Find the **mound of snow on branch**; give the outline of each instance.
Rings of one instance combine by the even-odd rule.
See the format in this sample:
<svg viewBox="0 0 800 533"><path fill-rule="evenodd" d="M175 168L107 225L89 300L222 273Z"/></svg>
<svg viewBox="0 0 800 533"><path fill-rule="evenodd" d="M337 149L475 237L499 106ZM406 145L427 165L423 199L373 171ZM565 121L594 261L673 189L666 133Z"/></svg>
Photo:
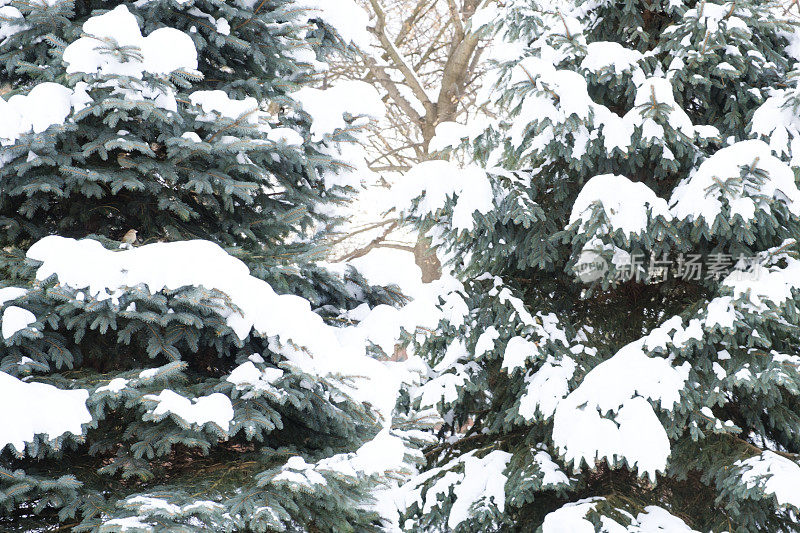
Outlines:
<svg viewBox="0 0 800 533"><path fill-rule="evenodd" d="M372 38L367 29L370 25L369 15L353 0L295 0L294 5L309 12L305 14L310 18L318 18L335 29L346 43L362 48L369 48Z"/></svg>
<svg viewBox="0 0 800 533"><path fill-rule="evenodd" d="M593 177L584 185L575 201L570 217L570 224L581 220L579 231L585 232L595 204L600 207L608 220L611 230L621 230L628 235L640 234L646 230L650 217L661 216L667 220L671 219L666 200L658 197L646 184L633 182L624 176L607 174Z"/></svg>
<svg viewBox="0 0 800 533"><path fill-rule="evenodd" d="M68 432L78 436L82 434L82 425L91 422L92 417L85 405L90 393L84 389L62 390L47 384L32 382L25 382L0 371L0 451L10 444L21 454L25 448L25 443L32 442L37 434L52 440Z"/></svg>
<svg viewBox="0 0 800 533"><path fill-rule="evenodd" d="M776 200L782 201L794 215L800 215L800 192L795 183L794 173L790 167L772 154L769 146L761 140L745 140L722 149L701 164L695 172L679 184L674 191L670 202L671 210L676 217L689 220L705 219L710 226L723 209L723 199L728 203L731 219L736 215L740 215L744 221L754 221L756 210L769 212L769 202ZM742 179L742 167L750 168L748 174L761 173L763 178Z"/></svg>
<svg viewBox="0 0 800 533"><path fill-rule="evenodd" d="M475 212L486 214L494 208L494 196L490 182L485 171L473 166L462 168L448 161L436 160L421 163L413 167L406 175L392 190L397 207L422 216L434 214L445 205L450 198L455 200L452 217L453 228L460 230L471 230L474 226L473 216ZM413 200L422 197L415 209L411 208Z"/></svg>
<svg viewBox="0 0 800 533"><path fill-rule="evenodd" d="M365 116L373 118L381 118L385 115L386 109L377 90L373 86L361 81L346 81L338 81L334 86L327 89L317 89L309 87L305 87L291 94L291 95L313 119L311 130L313 140L317 141L339 129L344 129L349 127L344 118L346 114L353 116Z"/></svg>
<svg viewBox="0 0 800 533"><path fill-rule="evenodd" d="M680 398L680 392L691 368L688 363L676 368L665 358L649 357L645 351L648 337L625 346L612 357L593 368L578 387L559 403L555 411L553 440L565 455L565 459L578 468L583 460L591 467L599 460L606 459L610 461L625 459L631 467L636 467L640 474L647 474L654 480L656 472L665 470L670 451L669 439L649 401L659 402L662 409L669 410Z"/></svg>
<svg viewBox="0 0 800 533"><path fill-rule="evenodd" d="M679 518L671 514L663 508L655 506L648 506L635 517L623 509L617 509L620 513L628 518L630 524L626 526L606 516L600 516L600 532L605 533L652 533L656 532L673 533L698 533L688 526ZM598 530L588 516L604 498L590 498L567 504L547 515L541 529L542 533L593 533Z"/></svg>
<svg viewBox="0 0 800 533"><path fill-rule="evenodd" d="M144 71L154 74L166 74L182 69L194 72L198 68L197 51L191 38L186 34L174 28L158 28L143 38L137 20L125 5L120 5L107 13L89 18L82 26L85 35L67 46L63 55L68 74L81 72L126 76L141 78Z"/></svg>
<svg viewBox="0 0 800 533"><path fill-rule="evenodd" d="M91 99L85 91L86 84L81 82L77 84L74 90L59 84L50 82L44 82L33 87L27 95L19 94L13 96L7 101L0 97L0 145L13 145L23 135L30 133L42 133L51 126L65 123L71 112L82 110Z"/></svg>
<svg viewBox="0 0 800 533"><path fill-rule="evenodd" d="M795 462L770 451L766 451L761 454L736 463L742 470L741 477L749 489L757 487L766 494L774 495L779 505L789 505L800 508L800 494L797 489L800 478L800 466Z"/></svg>

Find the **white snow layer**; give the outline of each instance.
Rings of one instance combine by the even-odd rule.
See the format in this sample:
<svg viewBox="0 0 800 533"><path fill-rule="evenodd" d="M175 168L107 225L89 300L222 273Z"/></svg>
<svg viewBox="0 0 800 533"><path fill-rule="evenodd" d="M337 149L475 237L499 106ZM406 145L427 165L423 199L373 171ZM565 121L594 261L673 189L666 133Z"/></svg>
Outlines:
<svg viewBox="0 0 800 533"><path fill-rule="evenodd" d="M632 182L628 178L617 175L607 174L593 177L585 183L574 203L570 217L570 225L579 220L581 221L579 231L584 232L590 220L595 205L600 207L608 221L611 231L621 230L629 236L642 233L647 229L650 217L663 216L667 221L672 218L666 201L658 196L645 184Z"/></svg>
<svg viewBox="0 0 800 533"><path fill-rule="evenodd" d="M570 225L581 220L579 231L585 231L595 206L602 208L611 231L620 230L629 235L644 233L653 217L662 216L666 221L675 218L691 221L704 220L711 228L718 215L722 213L724 202L727 203L728 219L732 221L737 214L745 221L754 221L757 211L770 212L770 201L782 201L793 215L800 215L800 192L795 183L793 169L773 155L769 146L761 140L745 140L721 149L706 160L674 189L668 208L666 201L660 198L643 183L634 183L626 177L608 174L594 177L587 181L575 201L570 217ZM765 176L761 184L753 179L741 179L742 167L763 172Z"/></svg>
<svg viewBox="0 0 800 533"><path fill-rule="evenodd" d="M369 475L380 473L384 473L386 469L398 468L402 463L406 448L400 440L390 434L388 430L384 429L372 440L364 444L355 452L335 455L315 463L307 464L302 457L297 456L291 457L271 480L271 482L284 483L292 490L296 490L302 486L323 485L327 483L321 473L325 472L355 478L359 472Z"/></svg>
<svg viewBox="0 0 800 533"><path fill-rule="evenodd" d="M0 21L4 21L0 26L0 44L7 38L27 28L27 26L24 22L24 18L21 12L16 8L11 6L3 5L0 9Z"/></svg>
<svg viewBox="0 0 800 533"><path fill-rule="evenodd" d="M565 356L557 362L551 357L534 373L526 378L526 392L520 397L519 414L528 421L532 421L538 411L544 418L552 418L558 404L569 392L569 380L573 377L576 367L575 361L571 357Z"/></svg>
<svg viewBox="0 0 800 533"><path fill-rule="evenodd" d="M464 139L472 139L484 132L485 124L481 121L475 121L468 125L458 123L450 121L446 121L438 124L435 130L435 136L429 141L429 151L433 152L440 151L445 149L459 146Z"/></svg>
<svg viewBox="0 0 800 533"><path fill-rule="evenodd" d="M108 384L100 387L95 390L95 392L102 392L106 391L114 393L118 393L122 391L128 384L129 380L124 378L113 378Z"/></svg>
<svg viewBox="0 0 800 533"><path fill-rule="evenodd" d="M611 462L623 460L643 474L654 476L655 472L663 470L670 452L669 440L649 402L657 402L662 410L670 410L675 403L688 375L688 362L676 368L667 359L650 356L654 351L663 351L668 344L680 349L690 341L702 339L705 332L719 327L734 329L742 313L764 313L776 305L783 305L800 285L800 261L786 256L786 266L764 266L757 271L757 275L735 271L722 282L732 288L733 295L718 297L708 303L705 317L691 319L685 327L681 318L676 316L666 321L644 338L627 346L588 373L579 387L563 399L571 373L569 368L557 368L550 361L528 379L531 385L537 384L533 393L530 387L520 402L520 414L528 420L534 416L536 408L546 417L550 406L556 405L553 438L568 462L573 461L576 467L584 460L590 465L604 458ZM775 454L741 463L752 471L742 474L753 486L757 485L783 502L795 501L783 487L792 479L800 478L799 466ZM745 369L736 375L742 380L753 379L750 371ZM717 371L724 379L725 373L720 366ZM775 477L761 477L765 472Z"/></svg>
<svg viewBox="0 0 800 533"><path fill-rule="evenodd" d="M453 460L445 466L432 469L420 475L402 489L404 493L399 497L404 501L403 506L407 507L416 502L426 513L440 504L437 498L441 495L447 496L452 488L456 499L451 508L448 520L449 528L454 529L471 516L470 509L474 504L482 501L486 506L491 500L500 512L504 512L505 502L505 484L507 479L503 472L511 458L511 454L498 450L494 450L482 458L475 457L473 450ZM427 490L423 499L422 490L424 483L443 472L445 473ZM463 472L453 471L458 467L463 468Z"/></svg>
<svg viewBox="0 0 800 533"><path fill-rule="evenodd" d="M680 398L680 394L690 369L689 362L676 369L667 359L647 356L645 349L649 336L622 348L614 356L598 365L589 372L578 387L558 403L555 411L553 435L554 442L563 453L567 462L572 462L577 470L583 460L591 467L599 460L606 459L610 462L624 459L641 474L646 474L655 479L656 471L664 471L670 451L669 439L649 401L659 402L662 409L669 410Z"/></svg>
<svg viewBox="0 0 800 533"><path fill-rule="evenodd" d="M752 133L767 138L772 151L779 156L791 156L790 163L793 167L800 166L800 118L793 104L800 95L797 88L790 89L770 89L768 98L764 102L753 114L750 125Z"/></svg>
<svg viewBox="0 0 800 533"><path fill-rule="evenodd" d="M56 274L62 285L85 292L87 298L116 301L128 288L144 284L151 293L188 286L216 289L226 294L237 311L224 301L219 301L219 312L242 340L251 334L269 337L271 349L286 358L286 368L260 371L249 361L236 368L226 379L238 388L268 388L281 379L281 373L296 368L311 375L328 376L352 376L352 381L336 383L340 390L358 402L369 402L378 412L385 427L390 427L398 389L403 382L418 382L424 365L412 356L408 362L381 362L366 352L372 342L392 355L402 327L413 333L419 323L433 329L443 315L436 308L439 299L428 290L433 286L453 286L454 280L444 279L430 285L423 285L411 253L391 257L389 270L384 255L361 257L357 265L372 284L399 278L404 293L417 298L401 309L380 305L371 310L364 305L353 312L358 325L340 328L327 325L320 316L312 311L308 301L298 296L276 294L268 283L250 276L247 266L209 241L187 241L151 244L127 250L106 250L96 241L49 236L29 248L28 257L42 262L36 274L40 281ZM225 430L232 416L229 398L217 393L193 401L168 389L146 399L159 403L152 408L152 416L175 414L190 423L214 422ZM353 471L404 470L404 445L398 437L384 429L379 439L368 442L354 454L340 455L317 467ZM109 383L106 390L119 392L126 384L120 381ZM141 378L152 377L158 369L148 369L139 374ZM343 271L344 265L333 265Z"/></svg>
<svg viewBox="0 0 800 533"><path fill-rule="evenodd" d="M200 118L205 121L216 121L215 112L224 117L233 119L237 119L246 114L250 113L246 118L246 122L253 124L258 123L258 115L253 112L258 110L259 106L257 100L251 97L247 97L241 100L231 99L223 90L212 90L208 91L195 91L189 95L189 99L192 104L200 107L206 115Z"/></svg>
<svg viewBox="0 0 800 533"><path fill-rule="evenodd" d="M798 491L798 483L800 483L800 467L797 463L770 451L765 451L761 454L742 461L737 461L736 465L741 467L741 477L748 488L757 487L766 494L774 495L779 505L791 505L800 509L800 491Z"/></svg>
<svg viewBox="0 0 800 533"><path fill-rule="evenodd" d="M461 230L470 230L474 227L473 214L477 212L485 215L494 208L494 195L485 171L477 167L471 166L464 168L448 161L435 160L421 163L413 167L393 188L393 196L397 207L402 210L411 211L412 201L422 195L421 200L414 213L423 216L435 213L444 206L448 199L455 198L452 219L453 228Z"/></svg>
<svg viewBox="0 0 800 533"><path fill-rule="evenodd" d="M679 518L671 514L663 508L655 506L648 506L635 517L623 510L618 510L632 520L627 527L606 516L601 516L601 522L600 533L698 533L689 527ZM542 526L542 533L596 533L595 525L586 517L603 498L590 498L567 504L547 515Z"/></svg>
<svg viewBox="0 0 800 533"><path fill-rule="evenodd" d="M89 394L87 390L80 389L72 390L63 390L48 384L33 382L24 382L8 374L0 372L0 452L10 443L19 454L24 452L26 442L33 442L35 435L43 435L50 441L68 432L78 436L82 435L82 425L91 422L92 418L86 406Z"/></svg>
<svg viewBox="0 0 800 533"><path fill-rule="evenodd" d="M606 69L612 69L618 75L626 71L632 70L643 57L643 54L635 50L627 48L616 42L598 41L587 44L586 51L586 55L581 64L581 68L593 72L600 72Z"/></svg>
<svg viewBox="0 0 800 533"><path fill-rule="evenodd" d="M138 517L126 517L122 518L118 518L109 520L103 522L103 526L109 526L118 531L126 531L131 530L148 531L154 528L154 524L142 522Z"/></svg>
<svg viewBox="0 0 800 533"><path fill-rule="evenodd" d="M3 288L0 288L0 307L4 304L9 301L17 299L27 294L27 290L22 288L14 287L7 287Z"/></svg>
<svg viewBox="0 0 800 533"><path fill-rule="evenodd" d="M232 371L226 380L240 387L248 385L254 387L262 386L273 383L280 379L283 375L283 371L275 368L267 368L262 371L255 366L252 361L247 361Z"/></svg>
<svg viewBox="0 0 800 533"><path fill-rule="evenodd" d="M502 368L510 373L517 368L524 367L527 360L535 357L539 352L539 347L536 343L519 336L515 336L509 340L504 351Z"/></svg>
<svg viewBox="0 0 800 533"><path fill-rule="evenodd" d="M166 514L172 516L189 513L203 509L207 510L212 509L222 509L222 505L216 502L208 500L200 500L182 505L173 504L161 498L151 496L141 495L128 498L119 503L121 507L134 510L139 514L138 518L151 513Z"/></svg>
<svg viewBox="0 0 800 533"><path fill-rule="evenodd" d="M27 95L19 94L13 96L7 101L0 97L0 145L8 146L13 144L23 135L30 133L41 133L51 126L64 123L72 110L81 110L91 100L85 92L85 83L78 83L74 91L60 84L49 82L44 82L33 87Z"/></svg>
<svg viewBox="0 0 800 533"><path fill-rule="evenodd" d="M311 131L313 140L318 141L326 135L334 133L338 129L344 129L349 127L344 118L345 114L353 116L365 116L373 118L381 118L385 115L386 109L377 90L372 85L359 81L339 81L332 87L323 90L310 87L305 87L291 94L292 98L301 104L302 108L312 117Z"/></svg>
<svg viewBox="0 0 800 533"><path fill-rule="evenodd" d="M569 478L552 459L549 453L543 450L540 450L535 454L534 459L542 475L542 488L544 488L569 483Z"/></svg>
<svg viewBox="0 0 800 533"><path fill-rule="evenodd" d="M301 146L304 141L300 133L288 127L273 127L268 123L272 118L268 112L262 110L262 107L254 97L246 97L242 99L232 99L222 90L202 90L192 92L189 96L189 101L194 105L200 107L203 113L196 120L203 122L215 122L220 116L234 120L239 120L246 124L256 125L258 130L266 134L267 139L276 143L284 143L291 146ZM196 142L201 142L201 138L194 132L186 132L181 136ZM225 142L226 138L222 136L221 141Z"/></svg>
<svg viewBox="0 0 800 533"><path fill-rule="evenodd" d="M97 73L101 75L117 75L141 78L144 71L154 74L167 74L180 69L197 71L197 51L190 36L173 28L160 28L153 31L146 38L142 36L137 20L125 5L120 5L109 12L89 18L82 26L85 36L78 39L66 47L63 57L67 67L67 73ZM118 49L122 47L136 47L139 51L139 56L126 56Z"/></svg>
<svg viewBox="0 0 800 533"><path fill-rule="evenodd" d="M88 19L82 28L85 35L65 47L63 57L69 73L79 73L126 76L141 79L144 73L164 75L180 69L197 73L197 52L193 42L187 34L173 28L160 28L143 37L136 19L124 4L108 12ZM23 134L44 132L50 126L64 123L72 111L83 109L91 100L86 91L86 82L78 82L73 89L51 82L44 82L33 87L27 95L14 95L7 101L0 97L0 145L13 145ZM135 89L114 84L115 93L132 100L152 99L157 106L174 111L177 107L172 91L140 86Z"/></svg>
<svg viewBox="0 0 800 533"><path fill-rule="evenodd" d="M9 306L4 311L2 317L2 335L5 340L9 339L16 333L26 328L36 321L35 315L28 310L15 306Z"/></svg>
<svg viewBox="0 0 800 533"><path fill-rule="evenodd" d="M274 348L282 353L294 364L311 374L346 373L361 374L364 362L373 359L364 357L364 346L357 346L373 333L365 328L337 328L326 325L321 317L312 311L308 301L296 295L278 295L266 282L250 276L247 266L214 243L199 240L151 244L127 250L107 250L98 242L90 239L77 240L51 235L34 244L28 251L28 258L43 262L36 274L41 281L55 274L62 284L83 291L92 298L115 300L130 287L144 285L153 293L166 289L195 286L218 290L226 294L238 312L220 302L220 313L238 336L243 339L253 333L273 338ZM293 346L302 346L305 350Z"/></svg>
<svg viewBox="0 0 800 533"><path fill-rule="evenodd" d="M363 49L369 47L372 39L367 29L370 25L369 15L353 0L295 0L294 4L299 8L309 10L307 17L312 18L318 18L335 29L346 43L354 45Z"/></svg>
<svg viewBox="0 0 800 533"><path fill-rule="evenodd" d="M704 219L710 228L718 215L722 212L723 200L727 200L730 211L728 219L732 219L739 214L744 221L754 220L756 210L769 212L768 200L776 199L785 203L792 214L800 216L800 191L796 186L792 169L772 154L769 146L761 140L744 140L722 149L706 160L687 178L676 187L670 201L671 210L676 217L689 220ZM741 170L743 166L764 172L766 176L763 183L741 180ZM720 182L731 188L729 192L719 187Z"/></svg>
<svg viewBox="0 0 800 533"><path fill-rule="evenodd" d="M502 368L511 374L518 368L524 368L528 359L535 359L540 353L540 345L548 341L556 341L565 346L569 345L564 331L561 327L557 316L553 313L537 313L536 320L525 310L523 302L519 299L511 295L507 288L497 291L497 286L490 294L496 293L501 303L511 303L524 323L532 328L535 334L539 337L539 341L531 341L519 336L512 337L508 342L504 351Z"/></svg>
<svg viewBox="0 0 800 533"><path fill-rule="evenodd" d="M480 459L473 456L464 457L464 472L463 477L453 490L456 500L452 505L448 521L449 527L454 529L470 517L470 506L484 498L493 501L498 510L503 513L505 504L505 490L506 476L502 473L511 458L511 454L500 450L494 450L484 457Z"/></svg>
<svg viewBox="0 0 800 533"><path fill-rule="evenodd" d="M199 500L181 505L174 504L162 498L149 495L140 495L125 499L119 503L120 507L134 512L135 516L105 520L99 531L126 531L130 530L145 531L151 531L155 529L155 524L163 523L163 517L190 517L197 513L207 513L214 510L221 511L223 506L217 502L206 500Z"/></svg>
<svg viewBox="0 0 800 533"><path fill-rule="evenodd" d="M573 133L574 141L568 141L573 146L572 157L581 158L585 154L589 141L601 135L606 151L610 154L616 149L626 152L630 149L633 135L637 128L641 130L643 141L648 144L659 143L667 155L669 148L664 145L665 125L691 138L715 138L720 135L716 128L693 124L688 116L675 101L671 83L667 78L659 77L646 78L640 69L634 69L633 81L637 87L634 107L622 117L590 98L585 77L578 72L555 69L551 59L530 56L523 59L514 67L509 83L533 84L535 93L527 93L520 103L520 112L508 132L512 145L518 148L526 141L528 151L539 151L552 142L564 142L560 128L571 116L577 117L584 125L576 128ZM632 50L617 50L611 58L601 59L597 52L609 51L609 43L597 43L602 44L586 58L585 68L590 70L612 67L616 70L630 68L637 53ZM667 106L664 117L656 121L646 115L657 106ZM541 126L532 140L526 140L533 123Z"/></svg>
<svg viewBox="0 0 800 533"><path fill-rule="evenodd" d="M587 513L594 509L597 499L589 499L566 504L557 510L550 513L546 516L542 525L542 533L595 533L595 527L586 517ZM607 527L607 519L604 519L602 531L608 531Z"/></svg>
<svg viewBox="0 0 800 533"><path fill-rule="evenodd" d="M152 413L156 416L168 414L174 414L191 424L202 425L209 422L214 423L227 432L230 423L234 416L233 406L229 397L220 393L215 393L191 400L168 389L164 389L157 395L145 395L143 399L158 403Z"/></svg>
<svg viewBox="0 0 800 533"><path fill-rule="evenodd" d="M671 83L668 79L660 77L651 77L646 79L638 86L633 109L626 114L622 121L643 128L642 140L646 142L652 140L663 140L664 134L663 126L644 115L657 105L668 105L669 109L666 114L666 123L672 128L692 139L696 137L716 137L719 133L714 127L694 126L686 113L675 101L673 88Z"/></svg>
<svg viewBox="0 0 800 533"><path fill-rule="evenodd" d="M730 273L723 283L733 289L733 298L741 309L757 314L767 312L771 305L780 306L792 297L792 291L800 288L800 261L790 257L786 257L786 266L782 268L775 266L770 267L764 266L758 269L755 274L736 270ZM727 318L718 311L713 320L714 323L722 323L731 321ZM747 296L743 304L738 302L743 296Z"/></svg>
<svg viewBox="0 0 800 533"><path fill-rule="evenodd" d="M4 311L2 317L2 332L3 338L7 340L19 331L26 328L31 324L36 321L36 317L28 310L15 306L9 306ZM7 302L17 299L23 296L27 293L26 289L14 287L7 287L5 288L0 288L0 309Z"/></svg>

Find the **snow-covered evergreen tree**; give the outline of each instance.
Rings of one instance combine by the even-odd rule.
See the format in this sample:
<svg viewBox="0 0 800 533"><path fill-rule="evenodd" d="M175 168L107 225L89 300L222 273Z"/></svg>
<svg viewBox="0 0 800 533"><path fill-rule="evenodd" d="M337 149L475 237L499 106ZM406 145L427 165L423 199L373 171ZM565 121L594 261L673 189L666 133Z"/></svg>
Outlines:
<svg viewBox="0 0 800 533"><path fill-rule="evenodd" d="M355 271L329 272L313 264L347 188L362 178L354 138L381 106L372 88L360 82L321 90L305 86L326 68L326 53L364 39L366 20L349 0L143 0L136 2L36 0L0 2L0 214L2 340L0 344L0 528L4 531L194 531L362 531L380 528L383 521L371 498L380 482L403 475L413 452L399 436L415 427L413 420L392 417L401 376L373 358L372 329L357 321L370 317L370 305L391 302L392 293L367 286ZM365 378L381 379L381 387L363 386ZM382 304L380 314L390 317L394 309Z"/></svg>
<svg viewBox="0 0 800 533"><path fill-rule="evenodd" d="M410 530L463 531L797 531L800 508L800 228L798 74L800 55L796 3L745 0L589 0L566 2L511 0L496 10L497 53L491 124L465 142L477 165L463 170L441 160L415 167L399 200L409 200L408 216L432 234L465 280L465 291L450 295L445 306L449 316L420 346L431 364L432 378L412 401L438 406L445 421L438 434L440 443L426 452L430 469L406 487L406 523Z"/></svg>

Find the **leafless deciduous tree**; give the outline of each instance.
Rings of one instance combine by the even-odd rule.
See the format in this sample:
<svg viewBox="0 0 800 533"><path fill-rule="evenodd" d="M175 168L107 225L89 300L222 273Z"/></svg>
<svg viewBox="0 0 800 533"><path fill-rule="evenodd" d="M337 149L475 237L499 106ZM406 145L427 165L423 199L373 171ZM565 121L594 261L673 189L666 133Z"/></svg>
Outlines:
<svg viewBox="0 0 800 533"><path fill-rule="evenodd" d="M374 124L370 141L370 167L375 171L389 174L406 171L416 163L441 156L430 149L437 126L444 122L467 122L476 112L476 96L482 71L481 57L488 43L472 16L496 0L357 0L370 13L373 23L371 31L375 38L372 49L361 49L356 57L337 63L328 76L334 78L360 79L380 87L387 110L387 119ZM400 247L413 252L423 271L434 269L425 276L434 279L439 268L438 261L422 243L407 245L391 241L396 223L383 220L352 228L350 232L363 237L366 232L368 240L340 257L346 259L362 255L376 246ZM376 224L381 224L369 230L365 229Z"/></svg>

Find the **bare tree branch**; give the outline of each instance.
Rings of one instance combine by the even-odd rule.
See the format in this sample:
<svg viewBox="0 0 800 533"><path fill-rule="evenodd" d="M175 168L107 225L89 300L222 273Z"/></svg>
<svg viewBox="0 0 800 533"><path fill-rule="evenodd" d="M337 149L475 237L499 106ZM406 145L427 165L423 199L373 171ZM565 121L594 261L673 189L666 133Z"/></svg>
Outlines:
<svg viewBox="0 0 800 533"><path fill-rule="evenodd" d="M377 24L372 30L379 40L382 46L384 51L392 61L394 65L403 75L406 82L413 92L415 96L430 113L429 108L433 108L433 104L430 100L417 75L407 63L386 32L386 16L382 6L380 0L369 0L377 17Z"/></svg>
<svg viewBox="0 0 800 533"><path fill-rule="evenodd" d="M362 50L357 61L350 61L333 69L331 75L366 81L378 85L387 108L386 119L372 127L373 134L369 146L371 154L367 164L375 172L395 173L406 171L418 163L442 155L429 150L439 124L448 121L466 123L482 109L476 100L483 69L482 55L486 47L480 28L474 28L470 22L477 10L498 0L357 0L373 15L375 23L370 30L377 40L374 49ZM338 260L349 260L363 255L376 248L394 248L413 252L427 279L435 279L440 273L440 263L423 239L413 244L388 242L399 225L393 217L386 225L370 225L371 229L384 228L383 232L369 242L341 256ZM368 230L356 228L350 234L363 236Z"/></svg>
<svg viewBox="0 0 800 533"><path fill-rule="evenodd" d="M416 122L421 122L423 117L416 111L409 101L402 95L397 85L388 75L383 67L379 65L372 57L365 57L364 60L367 66L374 77L387 92L391 98L398 106L402 108L404 112Z"/></svg>

